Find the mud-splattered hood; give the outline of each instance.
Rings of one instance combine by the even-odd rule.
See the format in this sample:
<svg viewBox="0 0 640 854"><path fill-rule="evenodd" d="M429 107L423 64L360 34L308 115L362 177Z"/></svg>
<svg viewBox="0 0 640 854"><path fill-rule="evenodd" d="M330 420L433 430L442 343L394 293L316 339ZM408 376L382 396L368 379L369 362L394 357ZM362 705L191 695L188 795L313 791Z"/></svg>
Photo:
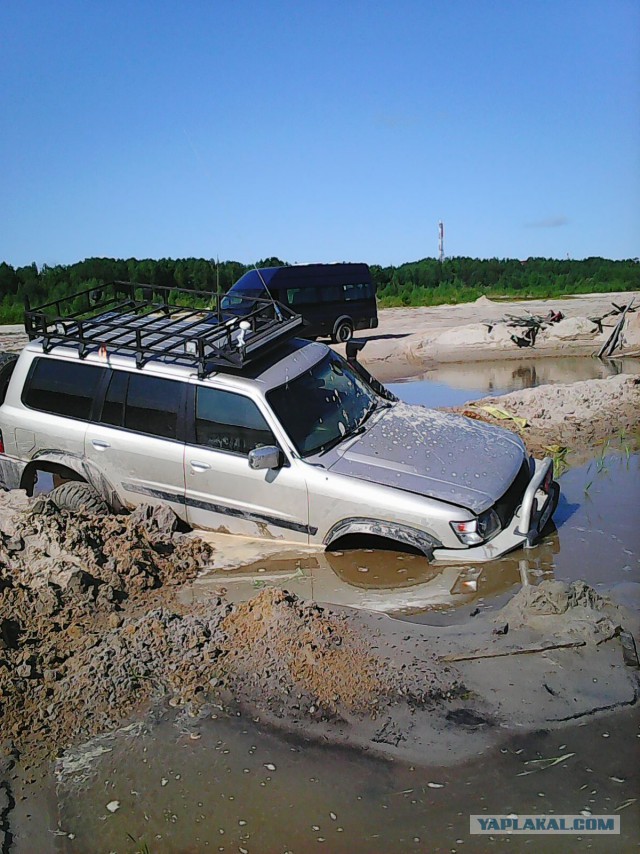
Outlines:
<svg viewBox="0 0 640 854"><path fill-rule="evenodd" d="M339 459L328 466L334 472L424 495L464 507L476 513L485 511L505 492L515 478L525 457L525 449L520 439L508 431L463 417L402 403L398 403L380 415L374 416L363 435L335 449Z"/></svg>

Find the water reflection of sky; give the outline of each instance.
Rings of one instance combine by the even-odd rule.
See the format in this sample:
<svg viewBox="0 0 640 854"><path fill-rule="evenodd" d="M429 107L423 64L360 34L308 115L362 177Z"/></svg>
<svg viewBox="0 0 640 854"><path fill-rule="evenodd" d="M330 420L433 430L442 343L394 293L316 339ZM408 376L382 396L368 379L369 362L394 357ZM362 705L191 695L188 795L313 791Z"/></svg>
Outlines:
<svg viewBox="0 0 640 854"><path fill-rule="evenodd" d="M561 383L604 378L621 373L640 374L640 360L628 358L603 361L595 358L574 356L472 362L457 364L442 364L419 375L405 380L386 384L397 396L408 403L425 405L430 407L457 406L487 395L498 395L521 389L547 384Z"/></svg>
<svg viewBox="0 0 640 854"><path fill-rule="evenodd" d="M487 395L487 391L479 388L455 389L444 383L428 380L416 380L399 383L386 383L387 387L402 400L410 404L419 404L435 408L453 406L459 406L469 401L478 399ZM495 394L504 394L511 389L501 389L490 393Z"/></svg>

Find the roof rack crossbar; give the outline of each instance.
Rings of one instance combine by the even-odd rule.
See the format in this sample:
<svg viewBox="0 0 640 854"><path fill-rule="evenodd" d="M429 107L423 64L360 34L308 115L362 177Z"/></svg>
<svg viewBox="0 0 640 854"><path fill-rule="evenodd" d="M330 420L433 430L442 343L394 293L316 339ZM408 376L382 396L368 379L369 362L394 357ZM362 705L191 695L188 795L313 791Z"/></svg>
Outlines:
<svg viewBox="0 0 640 854"><path fill-rule="evenodd" d="M146 314L140 314L131 322L131 326L122 326L122 317L112 318L107 322L100 321L91 338L98 342L115 348L126 343L126 336L131 337L132 327L138 330L146 337L140 341L145 346L158 345L171 339L177 333L186 338L191 331L196 330L203 325L202 311L195 310L188 311L167 306L168 318L160 327L158 316L154 316L154 309L149 310Z"/></svg>
<svg viewBox="0 0 640 854"><path fill-rule="evenodd" d="M299 331L303 325L303 319L288 308L266 299L245 299L241 315L222 310L220 300L213 293L113 281L33 308L25 302L25 327L30 339L41 337L44 351L49 353L54 346L65 344L76 347L80 358L84 359L93 349L99 352L108 347L111 351L134 356L138 369L152 359L195 365L201 378L216 370L236 370ZM189 296L181 304L174 300L182 294ZM202 307L194 306L193 301L204 303Z"/></svg>
<svg viewBox="0 0 640 854"><path fill-rule="evenodd" d="M94 336L95 340L103 340L104 345L119 346L119 339L131 334L131 328L122 325L123 317L128 313L124 313L107 319L97 319ZM150 306L136 314L130 323L142 332L148 327L158 326L159 319L157 315L157 310L155 306ZM166 306L167 316L171 318L171 314L177 315L183 310ZM181 318L179 316L163 323L163 330L174 323L179 323ZM185 316L199 316L198 322L202 322L201 314L194 310ZM148 334L159 334L152 328Z"/></svg>

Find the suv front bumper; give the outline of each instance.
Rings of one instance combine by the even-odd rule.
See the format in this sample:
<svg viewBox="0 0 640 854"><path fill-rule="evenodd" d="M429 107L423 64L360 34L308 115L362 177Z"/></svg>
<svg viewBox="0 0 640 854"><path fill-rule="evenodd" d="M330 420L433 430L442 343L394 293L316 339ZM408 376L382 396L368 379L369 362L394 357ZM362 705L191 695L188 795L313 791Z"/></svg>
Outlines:
<svg viewBox="0 0 640 854"><path fill-rule="evenodd" d="M557 507L560 491L558 484L553 479L553 460L548 457L541 461L536 460L534 473L526 489L521 503L508 526L486 543L471 547L458 549L438 548L433 551L433 560L440 562L482 562L495 559L520 547L531 547L538 540Z"/></svg>

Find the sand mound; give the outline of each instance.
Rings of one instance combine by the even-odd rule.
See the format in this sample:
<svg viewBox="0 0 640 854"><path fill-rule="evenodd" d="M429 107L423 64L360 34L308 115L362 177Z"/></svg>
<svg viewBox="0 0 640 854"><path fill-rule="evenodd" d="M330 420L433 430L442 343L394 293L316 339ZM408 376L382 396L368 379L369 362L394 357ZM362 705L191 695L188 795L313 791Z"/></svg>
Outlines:
<svg viewBox="0 0 640 854"><path fill-rule="evenodd" d="M17 494L2 494L0 521L0 704L4 736L56 746L82 733L94 734L104 720L123 717L148 692L140 674L145 658L128 659L120 655L122 643L112 646L114 630L124 623L124 609L149 602L149 591L194 577L211 552L206 544L174 533L175 519L162 510L144 507L129 516L83 517L59 511L47 502L40 513L33 514L34 503Z"/></svg>
<svg viewBox="0 0 640 854"><path fill-rule="evenodd" d="M310 715L319 720L340 714L372 714L393 700L411 698L414 703L445 695L457 686L455 673L434 663L423 667L419 677L372 653L373 639L364 627L351 625L348 618L278 590L263 591L253 600L233 607L220 599L203 603L186 614L168 602L167 586L191 579L210 558L207 544L175 533L175 518L169 511L143 506L129 516L80 516L59 511L47 502L34 514L34 502L15 494L0 499L0 709L4 736L26 752L26 763L108 730L163 696L176 706L221 698L226 702L238 701L280 717Z"/></svg>
<svg viewBox="0 0 640 854"><path fill-rule="evenodd" d="M367 648L362 637L352 631L344 618L330 612L316 604L304 602L282 591L263 591L257 597L236 607L223 622L226 639L224 648L245 685L253 683L264 688L267 681L277 700L279 694L293 692L305 694L307 705L319 705L335 713L339 708L362 711L376 707L392 691L393 681L390 673L382 670L379 661Z"/></svg>
<svg viewBox="0 0 640 854"><path fill-rule="evenodd" d="M506 620L513 628L530 627L542 632L547 637L558 635L573 637L589 642L600 643L615 636L620 629L616 606L583 581L578 581L568 584L558 581L545 580L536 586L524 586L500 612L500 621Z"/></svg>
<svg viewBox="0 0 640 854"><path fill-rule="evenodd" d="M455 409L462 414L518 431L532 452L545 454L550 445L558 445L574 450L592 449L597 443L622 433L635 434L640 427L640 377L628 375L620 375L612 377L582 381L569 384L545 385L518 391L498 397L489 397ZM523 429L513 420L496 418L482 408L486 406L496 406L510 414L527 421Z"/></svg>
<svg viewBox="0 0 640 854"><path fill-rule="evenodd" d="M93 600L122 601L148 590L182 582L195 576L199 567L210 554L210 547L200 541L177 534L177 519L169 508L142 506L128 516L79 516L59 510L45 498L31 501L23 494L3 493L0 497L0 558L9 564L22 583L32 588L38 588L55 585L62 589L91 587L94 591Z"/></svg>

